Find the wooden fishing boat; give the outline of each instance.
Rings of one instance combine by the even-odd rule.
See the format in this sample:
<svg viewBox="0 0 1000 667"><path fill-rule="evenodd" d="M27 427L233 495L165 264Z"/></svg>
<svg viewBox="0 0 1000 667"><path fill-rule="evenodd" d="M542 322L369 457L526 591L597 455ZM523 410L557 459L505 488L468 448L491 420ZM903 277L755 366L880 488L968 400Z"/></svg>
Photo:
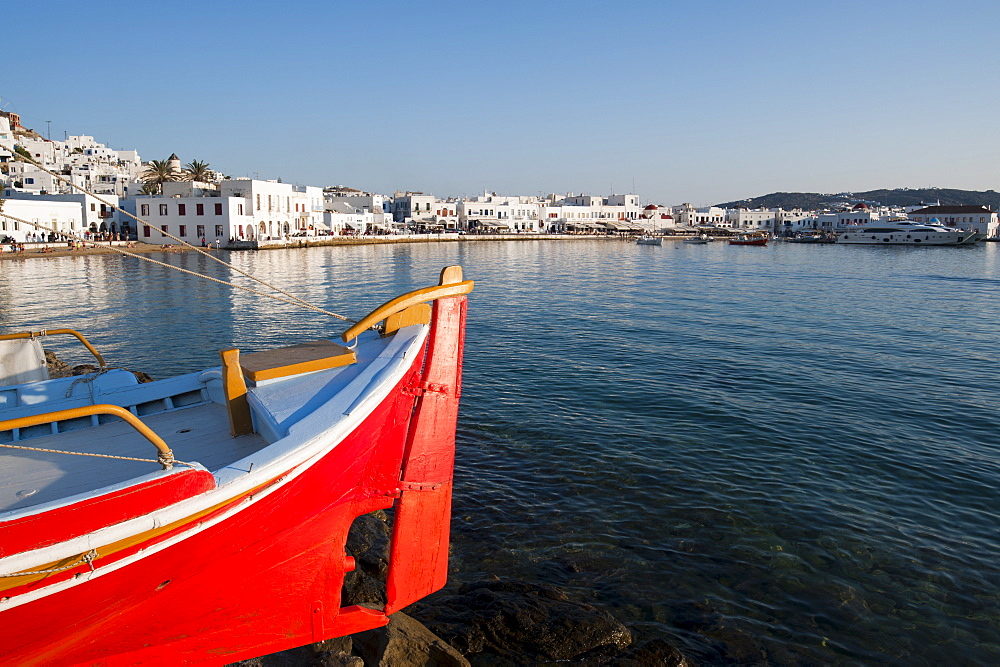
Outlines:
<svg viewBox="0 0 1000 667"><path fill-rule="evenodd" d="M463 279L460 267L448 267L437 284L388 301L343 333L340 341L289 341L289 347L243 355L236 349L222 350L220 367L141 385L130 371L109 368L82 335L66 330L2 335L9 380L0 385L0 660L4 664L115 664L203 662L222 664L386 625L389 615L443 586L446 581L455 429L460 393L466 299L474 284ZM360 514L394 508L386 607L375 609L341 603L341 585L355 563L344 551L348 529ZM44 380L39 337L72 332L96 354L101 370L83 377Z"/></svg>
<svg viewBox="0 0 1000 667"><path fill-rule="evenodd" d="M647 245L662 246L662 237L655 237L648 235L644 235L636 238L637 245Z"/></svg>
<svg viewBox="0 0 1000 667"><path fill-rule="evenodd" d="M746 234L740 234L734 237L729 240L729 245L748 246L766 246L769 239L766 233L765 234L753 233L748 233Z"/></svg>

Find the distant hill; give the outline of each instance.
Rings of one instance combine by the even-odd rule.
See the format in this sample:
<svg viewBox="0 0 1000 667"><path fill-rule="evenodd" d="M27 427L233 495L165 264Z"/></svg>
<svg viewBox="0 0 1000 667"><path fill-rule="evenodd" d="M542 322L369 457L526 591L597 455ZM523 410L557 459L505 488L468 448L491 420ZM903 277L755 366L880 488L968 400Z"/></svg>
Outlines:
<svg viewBox="0 0 1000 667"><path fill-rule="evenodd" d="M987 205L993 210L1000 210L1000 193L993 190L977 191L932 188L916 189L881 189L864 192L847 192L834 194L778 192L754 198L717 204L716 206L724 208L771 208L817 210L850 206L860 202L872 205L901 206L934 205Z"/></svg>

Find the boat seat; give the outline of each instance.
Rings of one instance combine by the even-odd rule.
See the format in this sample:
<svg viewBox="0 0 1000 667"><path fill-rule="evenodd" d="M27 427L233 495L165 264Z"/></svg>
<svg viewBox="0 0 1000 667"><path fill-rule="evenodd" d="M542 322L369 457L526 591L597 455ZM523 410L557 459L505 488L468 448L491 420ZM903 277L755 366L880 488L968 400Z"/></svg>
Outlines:
<svg viewBox="0 0 1000 667"><path fill-rule="evenodd" d="M290 346L243 355L239 359L241 369L245 378L253 383L284 377L334 368L351 364L356 361L356 355L354 351L328 340L316 340Z"/></svg>
<svg viewBox="0 0 1000 667"><path fill-rule="evenodd" d="M25 339L0 340L0 387L50 379L45 356L41 343L37 338Z"/></svg>
<svg viewBox="0 0 1000 667"><path fill-rule="evenodd" d="M357 358L353 350L328 340L317 340L295 345L243 355L235 348L220 351L223 367L223 389L230 420L231 432L234 437L252 433L254 429L250 406L247 397L247 380L257 386L265 382L291 376L337 368L355 363Z"/></svg>

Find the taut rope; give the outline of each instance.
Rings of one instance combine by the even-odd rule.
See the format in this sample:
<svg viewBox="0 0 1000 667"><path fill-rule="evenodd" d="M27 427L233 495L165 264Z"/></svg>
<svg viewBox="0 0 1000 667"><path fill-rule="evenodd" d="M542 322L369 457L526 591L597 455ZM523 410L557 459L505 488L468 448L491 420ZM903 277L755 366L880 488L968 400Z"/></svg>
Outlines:
<svg viewBox="0 0 1000 667"><path fill-rule="evenodd" d="M345 316L328 311L313 305L304 300L246 272L214 255L203 250L169 233L156 228L148 222L113 204L94 193L51 171L33 159L15 152L16 159L29 162L61 182L94 198L106 206L118 211L140 224L155 230L185 246L286 297L284 299L276 296L241 286L150 259L110 246L111 250L156 264L252 293L296 305L352 323L356 322ZM37 223L24 221L0 212L1 216L83 241L78 235L58 231Z"/></svg>
<svg viewBox="0 0 1000 667"><path fill-rule="evenodd" d="M109 249L124 255L210 281L258 295L280 301L311 310L353 323L355 321L344 316L322 309L296 297L289 298L267 293L234 283L226 281L162 262L140 254L130 252L117 246L109 245ZM19 223L50 231L59 235L86 243L95 244L91 241L87 241L77 234L72 232L59 231L42 223L24 220L0 211L0 216ZM272 287L267 283L251 276L257 282L267 286ZM232 265L212 257L226 266L232 267ZM243 271L236 269L240 274L248 275ZM278 288L274 288L282 294L287 294Z"/></svg>

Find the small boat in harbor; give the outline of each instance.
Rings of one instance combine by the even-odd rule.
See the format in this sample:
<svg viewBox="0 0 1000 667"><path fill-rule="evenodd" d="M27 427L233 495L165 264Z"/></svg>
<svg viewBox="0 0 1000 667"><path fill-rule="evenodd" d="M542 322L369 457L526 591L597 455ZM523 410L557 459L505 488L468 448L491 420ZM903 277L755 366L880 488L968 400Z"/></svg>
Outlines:
<svg viewBox="0 0 1000 667"><path fill-rule="evenodd" d="M639 236L636 241L637 245L643 245L662 246L662 237L655 237L647 235Z"/></svg>
<svg viewBox="0 0 1000 667"><path fill-rule="evenodd" d="M701 234L701 235L685 239L683 243L694 244L705 244L715 241L714 237L705 234Z"/></svg>
<svg viewBox="0 0 1000 667"><path fill-rule="evenodd" d="M752 232L750 233L739 234L729 240L729 245L748 246L766 246L770 237L765 233Z"/></svg>
<svg viewBox="0 0 1000 667"><path fill-rule="evenodd" d="M876 222L840 235L837 240L837 244L898 245L925 246L948 246L971 245L981 240L982 236L974 230L968 231L943 225L937 218L932 218L928 223L920 223L904 219L895 219L884 222Z"/></svg>
<svg viewBox="0 0 1000 667"><path fill-rule="evenodd" d="M813 244L828 244L836 242L836 237L823 234L805 234L785 239L788 243Z"/></svg>
<svg viewBox="0 0 1000 667"><path fill-rule="evenodd" d="M236 349L220 350L220 367L141 384L133 372L110 367L82 334L67 329L0 335L0 623L4 629L0 658L3 664L178 664L203 661L224 664L387 625L390 614L441 588L446 583L456 420L459 403L467 295L473 288L458 266L445 268L437 284L388 300L333 340L289 340L286 347L245 354ZM356 517L392 507L393 522L384 607L343 605L340 590L355 560L344 552L347 534ZM94 354L100 370L85 376L49 379L40 340L54 334L72 334Z"/></svg>

